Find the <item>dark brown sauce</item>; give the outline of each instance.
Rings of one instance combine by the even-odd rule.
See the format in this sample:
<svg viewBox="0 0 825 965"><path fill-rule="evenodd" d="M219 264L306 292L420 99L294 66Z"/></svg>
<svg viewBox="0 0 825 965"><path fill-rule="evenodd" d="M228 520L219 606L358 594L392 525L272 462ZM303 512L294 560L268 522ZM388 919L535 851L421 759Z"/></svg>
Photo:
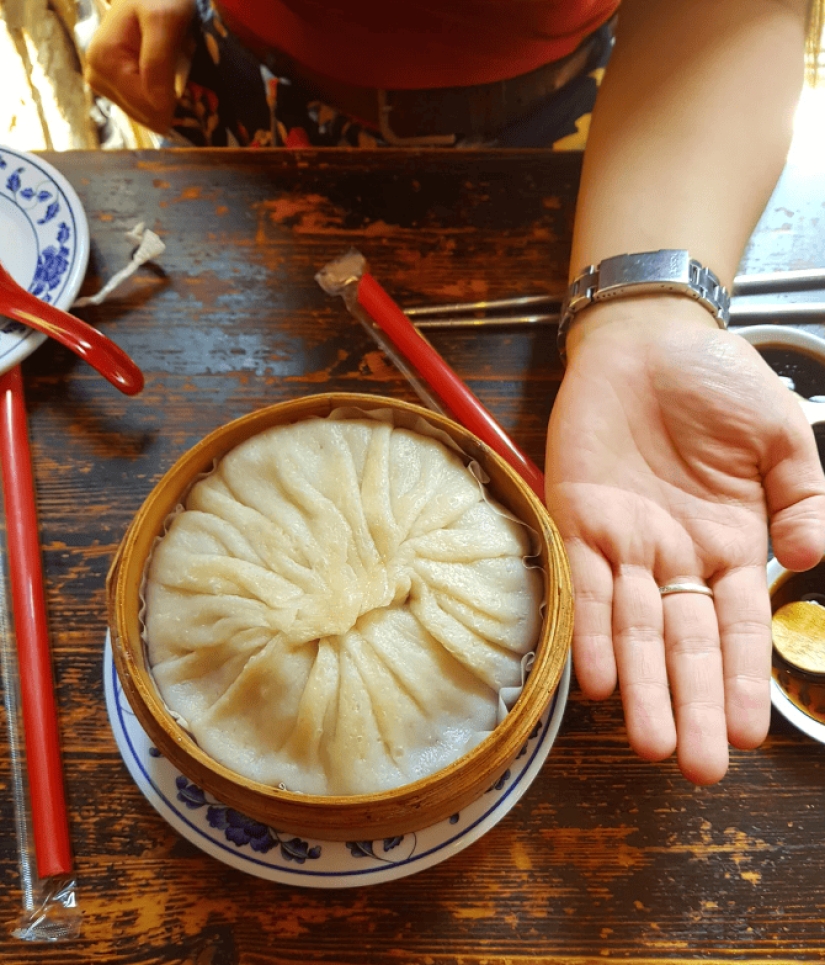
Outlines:
<svg viewBox="0 0 825 965"><path fill-rule="evenodd" d="M807 676L795 669L788 668L780 658L774 655L772 673L775 680L794 705L811 718L821 723L825 723L825 681Z"/></svg>
<svg viewBox="0 0 825 965"><path fill-rule="evenodd" d="M825 675L808 674L792 667L774 650L773 657L772 674L777 683L795 706L808 716L821 723L825 723ZM787 603L803 599L814 599L821 603L825 603L825 560L808 572L792 575L776 589L772 597L772 611L774 612Z"/></svg>

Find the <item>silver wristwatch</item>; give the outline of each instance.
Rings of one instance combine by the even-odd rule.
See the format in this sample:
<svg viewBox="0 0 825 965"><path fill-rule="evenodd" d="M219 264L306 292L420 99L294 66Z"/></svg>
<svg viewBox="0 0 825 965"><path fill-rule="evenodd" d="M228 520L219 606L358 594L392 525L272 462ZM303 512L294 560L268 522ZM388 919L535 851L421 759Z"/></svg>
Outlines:
<svg viewBox="0 0 825 965"><path fill-rule="evenodd" d="M620 255L605 259L597 265L588 266L571 283L563 305L558 332L558 344L560 356L565 360L565 344L567 332L576 314L592 303L637 294L668 292L683 294L699 302L712 314L720 328L727 328L730 314L730 296L715 274L690 257L686 250L663 249L656 251Z"/></svg>

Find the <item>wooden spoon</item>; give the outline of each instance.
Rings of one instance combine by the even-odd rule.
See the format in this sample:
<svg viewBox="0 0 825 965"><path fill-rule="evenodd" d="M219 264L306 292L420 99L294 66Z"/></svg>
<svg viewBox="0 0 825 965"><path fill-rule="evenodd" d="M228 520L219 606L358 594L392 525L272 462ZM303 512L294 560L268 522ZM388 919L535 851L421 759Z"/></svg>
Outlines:
<svg viewBox="0 0 825 965"><path fill-rule="evenodd" d="M774 648L785 661L793 667L809 674L825 675L825 607L815 602L802 600L788 603L779 608L772 616L772 635Z"/></svg>
<svg viewBox="0 0 825 965"><path fill-rule="evenodd" d="M0 315L10 318L47 335L64 345L80 357L123 393L133 395L141 391L144 381L141 371L130 357L113 342L96 329L76 317L41 300L20 286L0 263Z"/></svg>

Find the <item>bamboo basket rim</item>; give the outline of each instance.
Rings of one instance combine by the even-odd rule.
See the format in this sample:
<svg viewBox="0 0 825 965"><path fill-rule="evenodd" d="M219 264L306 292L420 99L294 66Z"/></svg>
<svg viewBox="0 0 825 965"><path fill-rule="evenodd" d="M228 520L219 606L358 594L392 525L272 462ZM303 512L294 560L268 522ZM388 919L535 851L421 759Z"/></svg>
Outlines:
<svg viewBox="0 0 825 965"><path fill-rule="evenodd" d="M530 735L557 688L566 662L572 633L572 594L568 563L560 536L544 505L515 471L477 437L450 418L398 399L357 393L321 393L261 407L216 428L179 456L155 484L128 527L118 547L107 578L107 600L115 666L126 696L138 719L160 750L187 776L232 806L260 820L270 807L319 815L335 813L344 825L354 814L379 813L390 806L415 812L434 806L432 798L471 771L480 759L486 760L485 774L491 783L511 762ZM210 757L171 715L153 680L137 620L140 587L134 570L139 569L141 580L150 551L171 510L182 500L194 481L243 440L270 427L328 414L339 408L370 410L390 408L403 419L422 419L460 439L461 448L479 461L489 476L493 467L497 482L490 485L493 496L530 526L538 525L546 579L543 622L535 659L518 699L505 718L474 748L435 773L390 790L348 796L304 794L249 779ZM535 519L526 520L510 503L525 501ZM500 475L515 487L502 499ZM296 818L288 830L309 833L304 825ZM147 527L158 507L162 510L156 523ZM369 818L370 833L378 827L373 816ZM524 713L533 702L537 713ZM474 790L473 800L486 788ZM403 830L414 830L423 825L417 824Z"/></svg>

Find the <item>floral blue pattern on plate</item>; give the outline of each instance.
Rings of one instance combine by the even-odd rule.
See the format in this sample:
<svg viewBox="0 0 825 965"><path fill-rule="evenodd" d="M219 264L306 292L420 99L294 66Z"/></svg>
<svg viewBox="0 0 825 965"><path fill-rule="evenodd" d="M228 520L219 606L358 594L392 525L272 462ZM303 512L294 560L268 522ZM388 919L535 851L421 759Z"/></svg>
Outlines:
<svg viewBox="0 0 825 965"><path fill-rule="evenodd" d="M0 260L18 283L43 300L67 311L72 305L82 284L88 263L90 246L89 227L82 204L69 182L53 167L39 157L0 145ZM0 318L0 372L5 371L21 361L39 346L48 337L19 323Z"/></svg>
<svg viewBox="0 0 825 965"><path fill-rule="evenodd" d="M331 842L304 838L270 828L222 804L187 779L156 750L128 705L116 671L107 634L104 659L104 679L107 709L117 745L129 772L148 801L182 837L225 864L256 876L287 884L318 888L340 888L372 885L410 875L445 860L473 843L500 821L524 794L545 762L557 735L569 692L571 670L569 659L551 704L509 771L474 803L447 820L422 831L371 841Z"/></svg>

